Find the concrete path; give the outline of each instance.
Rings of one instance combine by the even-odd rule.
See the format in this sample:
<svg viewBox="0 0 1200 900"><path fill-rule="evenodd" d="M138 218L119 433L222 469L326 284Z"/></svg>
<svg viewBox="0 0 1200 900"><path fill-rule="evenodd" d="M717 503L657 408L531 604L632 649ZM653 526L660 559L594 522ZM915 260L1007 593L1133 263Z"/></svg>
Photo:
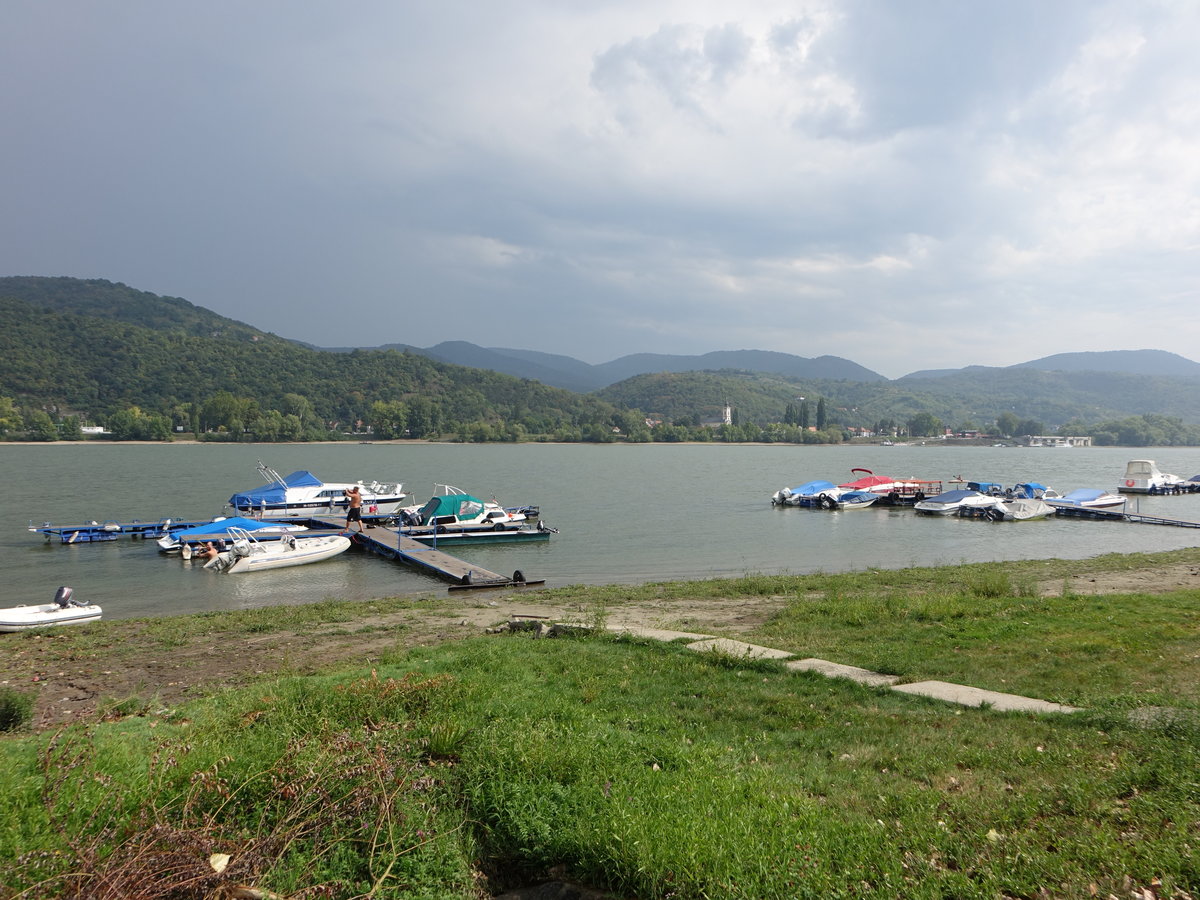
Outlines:
<svg viewBox="0 0 1200 900"><path fill-rule="evenodd" d="M815 658L797 659L789 652L715 636L634 626L608 625L610 631L664 642L687 641L687 649L699 652L717 653L735 658L787 660L783 665L790 671L813 672L829 677L845 678L871 687L885 687L901 693L931 698L970 707L985 707L1001 711L1016 711L1036 713L1073 713L1076 708L1043 700L939 681L898 684L900 677Z"/></svg>

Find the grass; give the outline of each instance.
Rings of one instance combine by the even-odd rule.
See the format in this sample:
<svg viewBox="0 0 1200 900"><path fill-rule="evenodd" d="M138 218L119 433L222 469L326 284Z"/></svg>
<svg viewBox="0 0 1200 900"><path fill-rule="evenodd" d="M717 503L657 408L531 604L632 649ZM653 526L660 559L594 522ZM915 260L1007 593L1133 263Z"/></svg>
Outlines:
<svg viewBox="0 0 1200 900"><path fill-rule="evenodd" d="M551 592L549 599L599 624L624 603L677 598L785 597L779 613L746 640L919 679L936 678L1068 702L1084 712L1045 717L963 708L783 669L780 664L689 652L681 646L578 633L544 640L522 634L482 637L382 655L370 669L270 680L173 710L131 699L106 706L114 720L49 734L20 734L0 739L0 863L0 898L112 896L206 897L239 882L286 896L465 898L548 877L551 871L630 897L1108 897L1144 890L1159 898L1200 893L1200 678L1200 593L1039 596L1033 584L1060 583L1131 560L1103 558L1055 565L972 566L793 578L778 576ZM270 610L222 615L233 632L323 626ZM163 633L213 626L209 617L182 617ZM1175 710L1134 725L1128 711L1158 707ZM207 861L216 852L230 855L229 867L218 874ZM333 605L324 614L353 629L347 610Z"/></svg>

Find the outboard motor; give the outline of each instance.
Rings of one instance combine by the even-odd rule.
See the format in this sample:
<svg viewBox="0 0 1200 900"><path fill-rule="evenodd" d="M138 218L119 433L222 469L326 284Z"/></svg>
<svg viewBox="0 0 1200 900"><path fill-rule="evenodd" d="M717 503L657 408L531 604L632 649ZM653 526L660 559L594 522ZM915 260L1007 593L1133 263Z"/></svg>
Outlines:
<svg viewBox="0 0 1200 900"><path fill-rule="evenodd" d="M61 608L65 609L72 605L73 588L66 586L60 586L56 592L54 599L54 603Z"/></svg>

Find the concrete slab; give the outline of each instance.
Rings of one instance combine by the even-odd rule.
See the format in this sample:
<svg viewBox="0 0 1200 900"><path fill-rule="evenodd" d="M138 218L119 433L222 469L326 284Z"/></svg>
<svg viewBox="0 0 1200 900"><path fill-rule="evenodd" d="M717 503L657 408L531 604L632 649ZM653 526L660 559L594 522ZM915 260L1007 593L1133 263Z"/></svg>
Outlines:
<svg viewBox="0 0 1200 900"><path fill-rule="evenodd" d="M858 667L836 663L818 658L808 658L800 660L793 660L784 664L787 669L794 671L811 671L830 677L846 678L865 685L879 687L890 686L899 680L899 676L878 673Z"/></svg>
<svg viewBox="0 0 1200 900"><path fill-rule="evenodd" d="M924 696L966 706L977 707L987 705L994 709L1002 711L1022 711L1042 713L1070 713L1079 711L1075 708L1047 701L938 681L928 681L893 686L893 690L903 693Z"/></svg>
<svg viewBox="0 0 1200 900"><path fill-rule="evenodd" d="M786 659L795 655L788 652L723 638L706 639L687 645L687 649L702 652L715 652L734 657L742 657L754 659Z"/></svg>
<svg viewBox="0 0 1200 900"><path fill-rule="evenodd" d="M666 642L684 639L694 641L713 637L711 635L642 627L631 625L610 624L606 627L611 632Z"/></svg>

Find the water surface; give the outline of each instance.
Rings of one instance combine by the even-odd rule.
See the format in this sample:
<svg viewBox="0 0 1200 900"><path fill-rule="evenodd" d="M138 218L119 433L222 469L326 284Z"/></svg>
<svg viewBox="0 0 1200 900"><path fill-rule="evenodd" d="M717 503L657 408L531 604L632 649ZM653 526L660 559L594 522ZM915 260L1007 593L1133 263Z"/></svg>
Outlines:
<svg viewBox="0 0 1200 900"><path fill-rule="evenodd" d="M306 468L324 480L401 480L417 501L427 499L441 482L510 504L540 503L544 520L561 531L546 543L457 549L461 558L505 575L518 569L553 586L735 576L750 573L810 573L1045 557L1080 558L1110 552L1151 552L1197 545L1200 529L1064 520L1012 523L916 516L909 510L878 508L840 512L771 507L770 496L778 489L818 478L846 482L855 466L898 477L1046 483L1064 492L1079 487L1116 488L1128 458L1153 458L1162 470L1189 477L1200 472L1200 448L1076 448L1071 450L926 446L868 447L768 445L495 445L411 444L228 445L212 444L118 445L90 444L0 445L0 470L5 488L0 510L0 605L48 601L62 583L75 587L77 597L104 605L106 619L295 603L443 592L445 584L390 561L354 551L315 565L242 576L222 576L159 554L153 542L133 541L64 546L28 532L28 524L207 518L229 512L223 506L232 494L261 484L255 465L259 458L282 473ZM1136 500L1141 512L1200 522L1200 494Z"/></svg>

